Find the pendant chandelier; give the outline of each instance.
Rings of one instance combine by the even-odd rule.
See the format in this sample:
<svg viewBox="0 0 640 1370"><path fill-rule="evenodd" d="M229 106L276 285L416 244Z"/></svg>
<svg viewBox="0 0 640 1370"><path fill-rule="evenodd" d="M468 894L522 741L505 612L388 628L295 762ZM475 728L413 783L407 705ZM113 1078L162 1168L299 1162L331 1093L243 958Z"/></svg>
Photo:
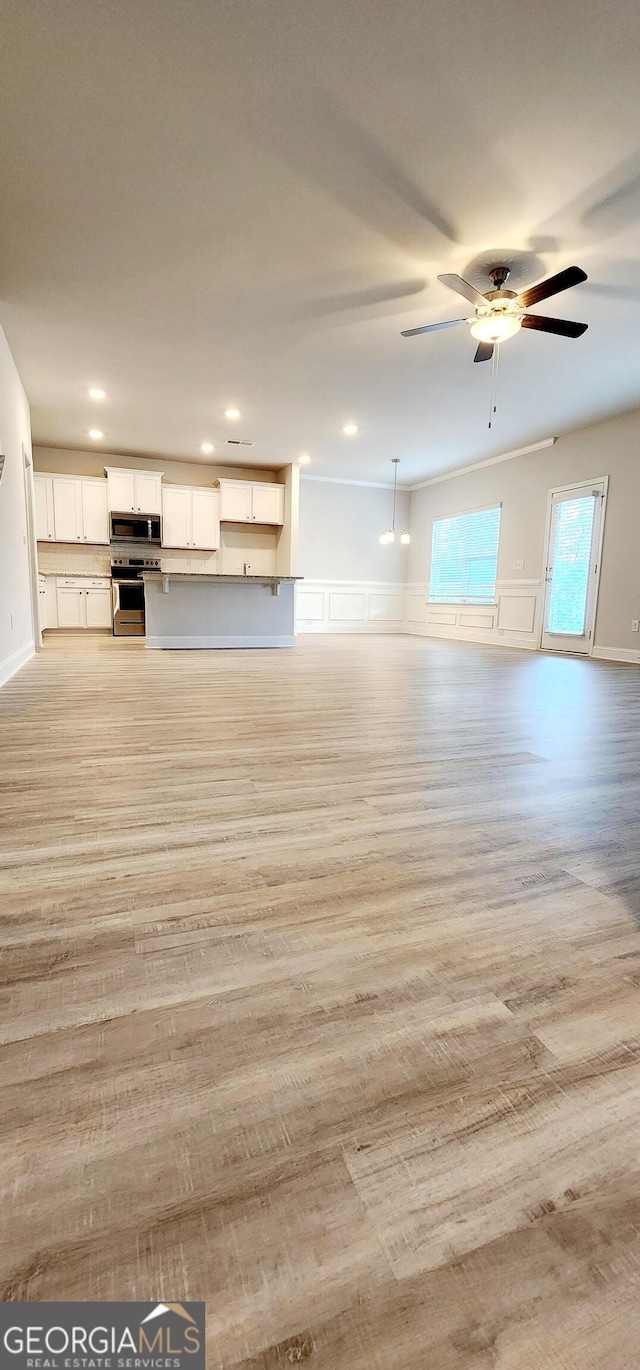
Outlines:
<svg viewBox="0 0 640 1370"><path fill-rule="evenodd" d="M410 542L410 535L408 531L402 530L396 530L396 510L397 488L397 468L400 458L391 459L394 466L393 505L392 526L380 535L379 540L382 545L388 545L398 541L403 545L408 545Z"/></svg>

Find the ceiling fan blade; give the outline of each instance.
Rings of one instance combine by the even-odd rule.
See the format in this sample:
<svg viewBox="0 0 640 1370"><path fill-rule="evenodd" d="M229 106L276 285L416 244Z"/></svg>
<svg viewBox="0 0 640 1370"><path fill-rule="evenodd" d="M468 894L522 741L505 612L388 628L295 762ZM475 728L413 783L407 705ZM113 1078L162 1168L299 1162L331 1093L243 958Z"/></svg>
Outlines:
<svg viewBox="0 0 640 1370"><path fill-rule="evenodd" d="M525 309L547 298L587 280L587 273L574 265L520 293L518 300L519 306Z"/></svg>
<svg viewBox="0 0 640 1370"><path fill-rule="evenodd" d="M438 280L450 288L463 296L473 304L486 306L487 302L485 297L468 282L455 273L450 273L437 276Z"/></svg>
<svg viewBox="0 0 640 1370"><path fill-rule="evenodd" d="M587 324L561 319L551 318L529 314L525 314L521 321L522 327L529 328L571 338L578 338L588 329Z"/></svg>
<svg viewBox="0 0 640 1370"><path fill-rule="evenodd" d="M479 342L474 358L474 364L492 359L494 350L494 344L489 342Z"/></svg>
<svg viewBox="0 0 640 1370"><path fill-rule="evenodd" d="M405 337L409 337L440 330L468 322L466 318L461 318L409 329L401 331L401 336Z"/></svg>

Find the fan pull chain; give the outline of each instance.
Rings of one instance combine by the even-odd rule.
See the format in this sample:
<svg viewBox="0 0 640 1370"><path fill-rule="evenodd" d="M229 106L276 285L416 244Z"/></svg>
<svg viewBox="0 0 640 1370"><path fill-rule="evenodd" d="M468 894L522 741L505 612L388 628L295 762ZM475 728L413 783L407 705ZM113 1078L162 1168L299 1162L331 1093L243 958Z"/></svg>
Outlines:
<svg viewBox="0 0 640 1370"><path fill-rule="evenodd" d="M488 427L491 431L493 416L497 411L497 400L499 369L500 343L495 343L493 351L492 358L489 417Z"/></svg>

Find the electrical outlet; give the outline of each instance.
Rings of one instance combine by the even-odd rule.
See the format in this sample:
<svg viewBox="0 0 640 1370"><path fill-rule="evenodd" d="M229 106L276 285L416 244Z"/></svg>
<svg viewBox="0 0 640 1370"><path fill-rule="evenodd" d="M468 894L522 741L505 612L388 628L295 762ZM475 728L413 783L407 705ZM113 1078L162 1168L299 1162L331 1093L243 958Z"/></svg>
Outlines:
<svg viewBox="0 0 640 1370"><path fill-rule="evenodd" d="M632 631L636 632L640 631L640 620L634 618L631 625Z"/></svg>
<svg viewBox="0 0 640 1370"><path fill-rule="evenodd" d="M520 571L524 570L525 564L523 558L518 560L514 560L512 564L512 569Z"/></svg>

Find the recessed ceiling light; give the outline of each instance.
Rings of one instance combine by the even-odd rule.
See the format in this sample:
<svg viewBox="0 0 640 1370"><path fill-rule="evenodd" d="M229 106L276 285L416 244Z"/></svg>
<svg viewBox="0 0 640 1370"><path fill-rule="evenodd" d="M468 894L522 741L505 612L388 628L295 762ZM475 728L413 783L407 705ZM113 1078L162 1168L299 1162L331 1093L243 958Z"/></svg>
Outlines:
<svg viewBox="0 0 640 1370"><path fill-rule="evenodd" d="M306 465L310 463L311 459L310 455L306 453L302 453L298 458L298 465Z"/></svg>
<svg viewBox="0 0 640 1370"><path fill-rule="evenodd" d="M358 425L351 422L344 425L342 430L345 435L349 436L353 436L357 434L358 430Z"/></svg>
<svg viewBox="0 0 640 1370"><path fill-rule="evenodd" d="M230 407L225 410L225 416L230 420L238 420L241 416L239 409L234 407Z"/></svg>
<svg viewBox="0 0 640 1370"><path fill-rule="evenodd" d="M201 445L201 451L208 454L214 452L214 446L209 442L203 442Z"/></svg>
<svg viewBox="0 0 640 1370"><path fill-rule="evenodd" d="M93 440L97 440L101 439L104 435L102 431L97 429L89 429L89 435Z"/></svg>
<svg viewBox="0 0 640 1370"><path fill-rule="evenodd" d="M89 395L92 399L97 400L101 400L106 398L106 392L100 388L94 387L89 389Z"/></svg>

